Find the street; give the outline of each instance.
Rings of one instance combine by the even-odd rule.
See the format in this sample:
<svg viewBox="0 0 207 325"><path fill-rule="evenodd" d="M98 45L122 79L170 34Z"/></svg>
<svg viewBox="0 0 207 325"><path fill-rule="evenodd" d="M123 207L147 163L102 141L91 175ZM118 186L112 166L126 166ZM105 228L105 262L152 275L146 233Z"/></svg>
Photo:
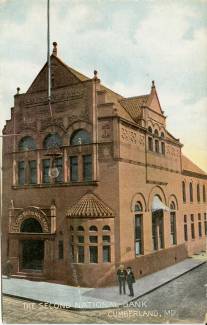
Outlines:
<svg viewBox="0 0 207 325"><path fill-rule="evenodd" d="M28 301L4 296L3 299L3 321L6 323L193 323L204 322L205 314L207 311L207 288L204 287L207 282L207 262L175 280L170 282L154 291L135 301L129 305L118 309L114 309L87 311L78 311L66 310L40 303L32 303Z"/></svg>

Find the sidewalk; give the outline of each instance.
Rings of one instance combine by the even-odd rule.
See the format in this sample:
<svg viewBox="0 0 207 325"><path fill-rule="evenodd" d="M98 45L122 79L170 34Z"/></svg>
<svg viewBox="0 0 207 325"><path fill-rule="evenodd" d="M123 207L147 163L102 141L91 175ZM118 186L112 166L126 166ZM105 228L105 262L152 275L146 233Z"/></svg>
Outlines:
<svg viewBox="0 0 207 325"><path fill-rule="evenodd" d="M150 292L176 278L193 269L206 262L206 261L193 258L189 258L174 265L137 280L134 286L135 297L132 298L127 295L119 295L118 286L114 287L100 288L81 288L64 285L45 282L35 282L23 279L13 278L8 279L3 276L2 283L2 288L3 294L5 294L30 300L42 303L42 305L53 305L58 308L58 307L77 309L97 309L112 308L127 305L133 307L132 301Z"/></svg>

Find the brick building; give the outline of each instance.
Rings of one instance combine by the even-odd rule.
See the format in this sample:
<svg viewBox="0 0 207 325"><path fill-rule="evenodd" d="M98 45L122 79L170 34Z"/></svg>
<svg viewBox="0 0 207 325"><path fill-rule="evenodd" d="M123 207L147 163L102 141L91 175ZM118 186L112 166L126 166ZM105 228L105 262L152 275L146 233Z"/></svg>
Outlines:
<svg viewBox="0 0 207 325"><path fill-rule="evenodd" d="M160 105L154 81L148 95L125 98L102 85L95 72L93 78L88 78L65 64L57 57L57 49L55 44L51 58L52 118L47 99L47 63L41 70L25 94L20 94L19 88L14 98L14 106L11 110L11 119L7 121L3 132L5 136L3 144L3 244L2 251L3 263L9 258L13 265L13 271L16 276L34 278L84 286L104 286L112 284L115 280L116 267L121 263L132 266L137 278L153 272L179 261L194 253L205 249L207 204L206 200L207 174L183 155L181 142L166 130L166 117Z"/></svg>

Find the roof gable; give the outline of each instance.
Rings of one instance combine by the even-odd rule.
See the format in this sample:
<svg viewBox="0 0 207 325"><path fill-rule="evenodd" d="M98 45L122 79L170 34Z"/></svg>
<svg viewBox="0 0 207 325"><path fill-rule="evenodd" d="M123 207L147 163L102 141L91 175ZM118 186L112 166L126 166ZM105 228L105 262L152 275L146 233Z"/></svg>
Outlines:
<svg viewBox="0 0 207 325"><path fill-rule="evenodd" d="M156 88L153 80L152 83L151 92L148 98L148 100L146 104L146 106L147 106L154 111L159 114L162 114L163 116L163 113L160 103L157 93Z"/></svg>
<svg viewBox="0 0 207 325"><path fill-rule="evenodd" d="M76 84L82 81L88 80L90 79L80 73L64 64L60 59L53 55L51 55L51 80L55 79L54 80L54 88L62 87L70 85ZM48 64L46 63L38 74L37 76L29 88L27 92L28 93L32 93L42 91L46 91L48 88Z"/></svg>

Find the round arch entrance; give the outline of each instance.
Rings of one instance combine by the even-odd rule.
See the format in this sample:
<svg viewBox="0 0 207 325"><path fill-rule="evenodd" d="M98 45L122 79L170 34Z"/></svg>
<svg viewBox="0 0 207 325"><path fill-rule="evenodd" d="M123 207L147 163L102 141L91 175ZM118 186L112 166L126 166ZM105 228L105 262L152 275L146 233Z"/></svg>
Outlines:
<svg viewBox="0 0 207 325"><path fill-rule="evenodd" d="M44 258L44 240L36 239L35 240L33 235L31 234L38 234L43 232L41 224L34 218L26 218L22 223L20 228L20 232L25 234L28 239L24 239L20 241L20 250L21 248L20 257L21 255L20 264L21 270L30 271L41 271L43 270Z"/></svg>

